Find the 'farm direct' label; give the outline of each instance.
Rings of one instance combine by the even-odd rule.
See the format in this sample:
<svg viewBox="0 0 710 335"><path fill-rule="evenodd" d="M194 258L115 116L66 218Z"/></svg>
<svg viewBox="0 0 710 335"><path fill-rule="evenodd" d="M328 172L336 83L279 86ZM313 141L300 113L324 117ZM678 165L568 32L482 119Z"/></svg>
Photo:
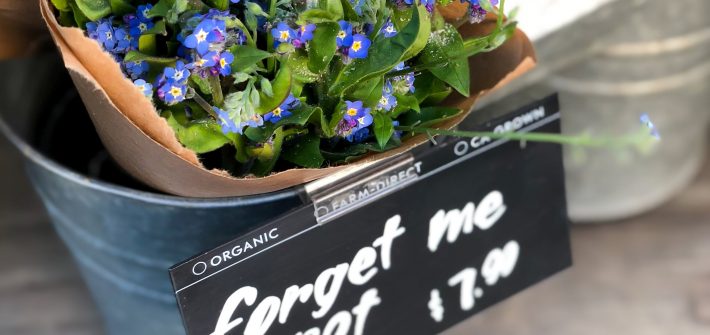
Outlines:
<svg viewBox="0 0 710 335"><path fill-rule="evenodd" d="M361 178L355 175L351 186L338 187L334 194L319 195L314 203L264 225L245 235L175 266L170 272L187 333L191 335L276 334L310 335L383 334L435 334L569 266L571 261L565 201L561 148L557 145L478 138L471 139L447 138L434 145L418 149L408 158ZM552 96L483 126L482 131L559 132L559 114L556 96Z"/></svg>

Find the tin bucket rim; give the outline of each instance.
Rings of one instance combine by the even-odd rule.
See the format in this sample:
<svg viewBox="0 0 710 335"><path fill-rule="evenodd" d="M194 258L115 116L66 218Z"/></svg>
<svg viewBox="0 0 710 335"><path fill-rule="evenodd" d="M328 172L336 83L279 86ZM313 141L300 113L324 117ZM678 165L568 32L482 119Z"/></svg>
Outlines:
<svg viewBox="0 0 710 335"><path fill-rule="evenodd" d="M184 197L138 190L87 176L71 170L38 151L24 140L0 117L0 130L9 140L27 159L62 178L67 179L84 187L111 194L144 202L161 205L185 207L213 208L218 207L227 207L256 204L275 201L296 196L300 197L303 192L303 185L284 190L265 194L236 197L212 198L198 198Z"/></svg>

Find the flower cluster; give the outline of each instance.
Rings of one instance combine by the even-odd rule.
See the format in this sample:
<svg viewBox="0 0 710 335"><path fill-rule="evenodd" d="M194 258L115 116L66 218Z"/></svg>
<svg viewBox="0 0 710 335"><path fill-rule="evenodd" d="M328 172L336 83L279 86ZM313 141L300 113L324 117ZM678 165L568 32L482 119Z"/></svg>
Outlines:
<svg viewBox="0 0 710 335"><path fill-rule="evenodd" d="M365 34L359 33L354 34L352 24L346 21L340 20L339 25L340 29L337 34L336 39L336 44L345 60L350 59L366 58L371 44L371 42Z"/></svg>
<svg viewBox="0 0 710 335"><path fill-rule="evenodd" d="M274 39L274 47L276 48L283 43L291 43L296 48L300 48L305 46L307 42L313 38L313 33L316 27L315 24L308 24L300 26L298 29L294 30L286 22L280 22L276 27L271 30L271 33Z"/></svg>
<svg viewBox="0 0 710 335"><path fill-rule="evenodd" d="M644 127L648 129L650 135L655 138L659 139L661 138L660 133L656 126L651 120L650 116L646 113L643 113L640 117L640 121Z"/></svg>
<svg viewBox="0 0 710 335"><path fill-rule="evenodd" d="M265 175L275 168L305 167L312 168L344 162L371 151L383 151L398 145L414 132L408 130L425 121L432 124L451 116L451 110L437 105L452 88L466 95L458 76L451 76L451 71L459 71L440 50L454 50L463 38L431 39L432 34L455 31L455 26L440 19L435 0L347 1L196 1L122 0L119 7L110 4L99 12L110 13L101 17L62 13L62 19L72 18L119 63L126 78L132 81L137 90L148 98L173 129L182 145L200 154L222 150L220 157L235 157L224 166L234 171ZM479 22L498 0L459 0L469 3L471 21ZM486 41L502 41L495 34L503 34L504 19ZM90 16L95 22L79 22ZM482 45L482 51L496 46ZM418 81L415 95L415 78L426 78ZM304 160L295 155L311 155Z"/></svg>
<svg viewBox="0 0 710 335"><path fill-rule="evenodd" d="M114 24L114 17L110 17L94 22L87 22L86 27L88 36L95 40L121 64L124 71L127 75L134 80L140 78L149 71L149 64L144 61L134 61L122 62L123 56L127 53L138 49L140 35L144 32L153 27L153 22L144 14L152 8L149 4L145 6L139 6L138 11L134 14L125 15L122 24Z"/></svg>
<svg viewBox="0 0 710 335"><path fill-rule="evenodd" d="M383 36L387 37L387 38L396 36L398 32L397 32L396 28L390 18L388 18L383 25L380 31L383 35Z"/></svg>
<svg viewBox="0 0 710 335"><path fill-rule="evenodd" d="M178 61L174 67L166 67L157 82L157 88L158 86L157 94L160 99L168 105L172 105L181 102L185 99L187 91L187 83L190 73L186 66L182 61Z"/></svg>
<svg viewBox="0 0 710 335"><path fill-rule="evenodd" d="M369 131L368 127L373 123L373 118L370 108L365 108L362 101L345 101L346 104L342 120L338 124L336 128L337 134L350 142L361 142L369 136Z"/></svg>
<svg viewBox="0 0 710 335"><path fill-rule="evenodd" d="M421 0L421 4L424 5L428 12L433 12L436 4L436 0ZM405 5L410 6L416 3L416 1L414 0L397 0L397 2L400 7Z"/></svg>
<svg viewBox="0 0 710 335"><path fill-rule="evenodd" d="M469 16L469 21L472 23L480 23L485 19L487 12L481 5L479 0L459 0L463 3L469 2L469 10L468 8ZM499 0L489 0L491 5L498 5Z"/></svg>
<svg viewBox="0 0 710 335"><path fill-rule="evenodd" d="M300 101L293 96L293 94L289 94L289 95L281 104L281 105L268 113L264 115L263 120L273 123L277 123L279 121L283 118L291 116L291 110L296 107L300 106Z"/></svg>

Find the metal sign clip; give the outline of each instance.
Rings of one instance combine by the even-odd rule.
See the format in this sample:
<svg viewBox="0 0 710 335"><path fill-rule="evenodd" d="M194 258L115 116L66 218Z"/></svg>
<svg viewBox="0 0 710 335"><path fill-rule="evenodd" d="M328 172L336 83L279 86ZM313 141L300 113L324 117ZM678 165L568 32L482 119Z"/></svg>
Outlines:
<svg viewBox="0 0 710 335"><path fill-rule="evenodd" d="M415 163L411 153L406 153L380 162L368 163L348 169L328 177L310 183L305 186L306 191L314 205L314 215L319 225L324 224L406 186L417 180L421 174L421 168L420 163Z"/></svg>

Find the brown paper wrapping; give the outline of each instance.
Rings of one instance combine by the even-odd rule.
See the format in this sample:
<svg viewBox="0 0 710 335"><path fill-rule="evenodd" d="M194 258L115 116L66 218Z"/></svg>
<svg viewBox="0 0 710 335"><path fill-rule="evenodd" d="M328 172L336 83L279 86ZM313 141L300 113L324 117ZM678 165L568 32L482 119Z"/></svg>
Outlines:
<svg viewBox="0 0 710 335"><path fill-rule="evenodd" d="M371 162L400 154L429 140L424 134L406 140L401 147L382 153L367 156L351 164L319 169L293 169L258 178L254 177L237 178L218 170L208 170L202 166L196 154L179 143L166 121L160 117L153 106L128 79L124 78L117 63L80 29L60 27L47 0L39 0L43 17L85 104L100 137L109 152L119 165L136 178L157 189L172 194L193 197L221 197L251 195L276 191L314 180L352 166ZM455 95L447 100L450 105L460 107L467 112L439 126L443 128L452 128L465 118L476 99L483 93L506 83L534 66L534 52L524 33L520 32L503 47L481 58L472 59L472 93L470 99ZM465 34L478 35L482 32L474 27L466 27ZM485 65L481 59L488 61Z"/></svg>

